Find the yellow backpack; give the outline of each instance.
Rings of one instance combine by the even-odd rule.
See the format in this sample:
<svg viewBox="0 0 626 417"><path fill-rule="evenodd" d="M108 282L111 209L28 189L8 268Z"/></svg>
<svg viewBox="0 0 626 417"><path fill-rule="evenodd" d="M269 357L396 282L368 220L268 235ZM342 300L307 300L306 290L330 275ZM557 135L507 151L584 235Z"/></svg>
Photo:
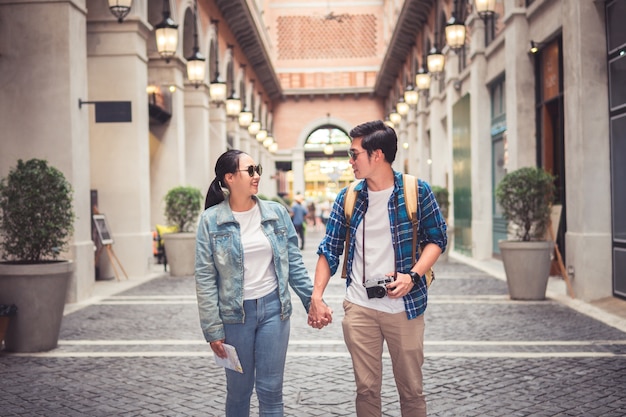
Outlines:
<svg viewBox="0 0 626 417"><path fill-rule="evenodd" d="M403 174L403 187L405 202L412 225L413 230L412 247L412 265L415 265L415 249L417 244L418 234L418 220L417 216L418 202L417 188L418 184L415 176ZM342 278L347 278L347 259L348 247L350 236L350 222L354 209L356 198L355 186L362 180L352 181L347 190L344 202L344 209L347 229L346 234ZM432 267L426 274L426 282L428 288L430 286L435 277ZM421 247L417 250L421 253Z"/></svg>

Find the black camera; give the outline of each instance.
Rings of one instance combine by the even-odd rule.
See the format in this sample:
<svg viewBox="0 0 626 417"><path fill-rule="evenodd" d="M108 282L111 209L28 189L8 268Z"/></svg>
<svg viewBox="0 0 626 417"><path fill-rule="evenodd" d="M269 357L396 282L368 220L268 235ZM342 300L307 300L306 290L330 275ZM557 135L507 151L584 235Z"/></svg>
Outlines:
<svg viewBox="0 0 626 417"><path fill-rule="evenodd" d="M377 298L382 298L387 295L387 291L386 284L393 282L393 278L387 277L385 279L376 281L367 281L365 284L366 291L367 293L368 299Z"/></svg>

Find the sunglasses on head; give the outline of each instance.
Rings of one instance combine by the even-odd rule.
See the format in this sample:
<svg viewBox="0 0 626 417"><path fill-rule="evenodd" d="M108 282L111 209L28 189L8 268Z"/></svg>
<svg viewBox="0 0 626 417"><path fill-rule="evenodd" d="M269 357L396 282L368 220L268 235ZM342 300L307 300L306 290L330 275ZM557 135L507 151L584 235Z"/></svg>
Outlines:
<svg viewBox="0 0 626 417"><path fill-rule="evenodd" d="M255 172L260 176L262 175L263 169L260 163L257 165L251 165L246 168L247 169L238 170L243 172L244 171L248 173L250 177L253 177Z"/></svg>

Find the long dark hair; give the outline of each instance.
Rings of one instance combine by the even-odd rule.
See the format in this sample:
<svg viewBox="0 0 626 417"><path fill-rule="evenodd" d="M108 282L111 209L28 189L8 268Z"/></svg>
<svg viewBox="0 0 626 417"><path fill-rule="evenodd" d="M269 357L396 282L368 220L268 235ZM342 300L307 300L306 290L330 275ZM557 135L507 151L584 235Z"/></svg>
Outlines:
<svg viewBox="0 0 626 417"><path fill-rule="evenodd" d="M222 154L218 159L215 166L215 178L210 185L205 200L205 209L218 204L225 200L225 196L223 191L223 187L227 187L224 180L225 175L229 173L236 173L239 169L239 160L241 155L245 154L242 150L231 149Z"/></svg>

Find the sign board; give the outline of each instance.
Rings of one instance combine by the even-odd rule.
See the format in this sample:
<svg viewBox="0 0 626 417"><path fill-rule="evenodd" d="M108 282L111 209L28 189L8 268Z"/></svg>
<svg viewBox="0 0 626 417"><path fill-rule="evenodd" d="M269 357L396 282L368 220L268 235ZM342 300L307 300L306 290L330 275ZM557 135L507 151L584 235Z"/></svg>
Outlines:
<svg viewBox="0 0 626 417"><path fill-rule="evenodd" d="M98 232L98 236L102 245L109 245L113 244L113 241L111 233L107 223L105 215L101 214L95 214L92 216L97 232Z"/></svg>
<svg viewBox="0 0 626 417"><path fill-rule="evenodd" d="M95 103L95 119L96 123L132 122L131 105L131 101L99 101Z"/></svg>

